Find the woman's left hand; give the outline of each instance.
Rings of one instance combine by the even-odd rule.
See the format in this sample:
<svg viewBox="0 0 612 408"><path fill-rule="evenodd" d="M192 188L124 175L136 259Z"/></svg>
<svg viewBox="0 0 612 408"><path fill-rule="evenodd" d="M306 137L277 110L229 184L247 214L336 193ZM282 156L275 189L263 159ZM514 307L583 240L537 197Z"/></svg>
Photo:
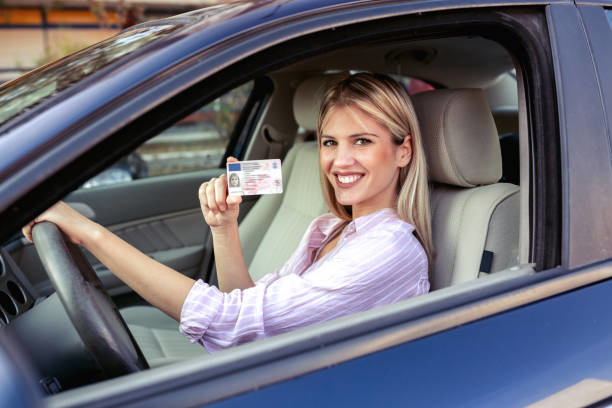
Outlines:
<svg viewBox="0 0 612 408"><path fill-rule="evenodd" d="M207 223L212 228L221 228L229 225L236 224L239 212L239 205L242 201L242 196L228 196L227 177L224 173L218 178L214 178L204 183L200 186L198 194L202 212ZM228 162L235 162L239 160L232 157L228 157Z"/></svg>
<svg viewBox="0 0 612 408"><path fill-rule="evenodd" d="M74 243L80 245L90 232L95 223L79 213L67 204L61 201L51 207L22 228L22 232L28 241L32 243L32 229L35 224L45 221L51 222L57 225L69 238Z"/></svg>

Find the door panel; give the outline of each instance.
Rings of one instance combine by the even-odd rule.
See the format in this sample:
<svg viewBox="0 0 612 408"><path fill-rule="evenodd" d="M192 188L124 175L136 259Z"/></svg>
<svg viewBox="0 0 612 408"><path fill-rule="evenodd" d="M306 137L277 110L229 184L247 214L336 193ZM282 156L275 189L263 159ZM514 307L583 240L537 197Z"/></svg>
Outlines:
<svg viewBox="0 0 612 408"><path fill-rule="evenodd" d="M95 212L95 221L107 227L115 226L119 229L135 220L144 220L157 217L161 215L199 208L197 192L201 183L213 177L217 177L224 172L225 168L216 168L195 172L135 180L125 183L111 185L88 189L79 189L67 196L64 201L83 203L90 207Z"/></svg>
<svg viewBox="0 0 612 408"><path fill-rule="evenodd" d="M64 199L70 203L80 203L79 208L89 207L95 221L103 225L140 250L150 256L190 277L196 277L200 271L200 263L205 255L204 248L210 231L201 214L197 193L201 183L221 174L225 170L217 168L203 171L137 180L131 182L77 190ZM32 244L26 246L14 256L20 263L21 268L41 295L51 294L53 289ZM111 295L125 294L131 290L116 278L90 254L86 255Z"/></svg>
<svg viewBox="0 0 612 408"><path fill-rule="evenodd" d="M195 279L200 271L200 264L206 250L211 252L212 248L205 248L205 243L210 230L205 224L200 209L196 208L195 210L187 210L182 212L165 214L159 217L134 221L123 225L108 227L111 231L143 252L162 263ZM88 254L91 263L111 295L123 294L131 290L126 286L92 256Z"/></svg>

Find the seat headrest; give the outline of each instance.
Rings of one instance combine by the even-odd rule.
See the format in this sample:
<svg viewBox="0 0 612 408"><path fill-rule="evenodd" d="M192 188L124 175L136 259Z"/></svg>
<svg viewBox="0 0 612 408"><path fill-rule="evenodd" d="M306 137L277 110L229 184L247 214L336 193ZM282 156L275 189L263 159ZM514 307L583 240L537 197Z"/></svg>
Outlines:
<svg viewBox="0 0 612 408"><path fill-rule="evenodd" d="M435 182L464 187L471 187L495 183L502 177L502 166L500 145L498 135L491 111L481 89L453 89L428 91L416 94L411 97L416 111L420 126L429 169L430 179Z"/></svg>
<svg viewBox="0 0 612 408"><path fill-rule="evenodd" d="M310 131L316 131L319 111L320 106L323 98L323 94L330 79L330 75L318 75L304 80L298 87L295 92L293 99L293 107L294 117L298 125Z"/></svg>

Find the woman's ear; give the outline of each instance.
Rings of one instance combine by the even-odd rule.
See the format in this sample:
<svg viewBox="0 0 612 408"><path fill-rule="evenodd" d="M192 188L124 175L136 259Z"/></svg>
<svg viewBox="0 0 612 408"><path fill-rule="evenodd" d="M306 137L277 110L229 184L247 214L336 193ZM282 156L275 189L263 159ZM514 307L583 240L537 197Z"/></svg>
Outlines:
<svg viewBox="0 0 612 408"><path fill-rule="evenodd" d="M411 140L412 138L410 134L409 134L404 137L403 141L398 147L397 153L398 155L398 166L404 168L410 163L412 155L412 145Z"/></svg>

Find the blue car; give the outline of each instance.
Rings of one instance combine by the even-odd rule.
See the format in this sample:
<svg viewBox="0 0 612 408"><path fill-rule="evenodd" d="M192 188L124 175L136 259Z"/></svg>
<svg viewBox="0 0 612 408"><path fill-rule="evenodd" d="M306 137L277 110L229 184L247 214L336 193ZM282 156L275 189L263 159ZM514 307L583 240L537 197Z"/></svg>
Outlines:
<svg viewBox="0 0 612 408"><path fill-rule="evenodd" d="M0 405L64 407L323 406L600 406L612 400L612 93L612 1L425 1L264 0L222 3L171 18L135 25L106 40L0 86ZM240 231L244 255L254 281L285 263L313 218L328 211L320 191L315 131L322 86L334 75L361 71L387 73L405 85L413 100L423 136L430 172L434 257L431 293L210 354L178 333L177 323L146 303L89 254L67 241L53 224L39 224L34 246L21 237L20 228L60 199L111 230L147 254L194 279L217 284L211 233L202 219L196 192L202 182L225 173L225 159L282 159L284 194L248 197L241 205ZM115 163L128 163L137 156L138 177L99 177Z"/></svg>

